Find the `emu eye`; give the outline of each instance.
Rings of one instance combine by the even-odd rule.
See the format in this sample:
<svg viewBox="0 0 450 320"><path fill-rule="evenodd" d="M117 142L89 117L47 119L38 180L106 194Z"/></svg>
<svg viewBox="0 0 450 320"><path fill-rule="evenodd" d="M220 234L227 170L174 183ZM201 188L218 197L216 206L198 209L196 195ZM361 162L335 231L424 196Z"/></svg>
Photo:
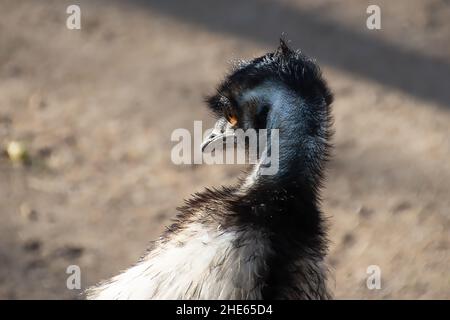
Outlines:
<svg viewBox="0 0 450 320"><path fill-rule="evenodd" d="M223 105L222 109L224 117L225 117L229 124L234 127L238 122L238 118L236 113L234 109L229 102L227 104Z"/></svg>
<svg viewBox="0 0 450 320"><path fill-rule="evenodd" d="M234 114L227 114L226 117L227 121L233 126L235 126L236 125L238 121L236 115Z"/></svg>

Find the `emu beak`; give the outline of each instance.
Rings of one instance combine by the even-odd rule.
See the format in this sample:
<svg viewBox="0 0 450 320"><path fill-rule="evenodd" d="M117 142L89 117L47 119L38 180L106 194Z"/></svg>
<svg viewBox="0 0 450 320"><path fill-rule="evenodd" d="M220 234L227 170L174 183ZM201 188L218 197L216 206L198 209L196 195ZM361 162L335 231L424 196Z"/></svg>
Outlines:
<svg viewBox="0 0 450 320"><path fill-rule="evenodd" d="M201 148L202 152L205 152L207 147L211 144L213 144L218 141L222 141L224 143L226 142L226 138L230 136L234 136L234 131L232 128L231 124L223 117L216 122L212 131L205 139L201 145Z"/></svg>

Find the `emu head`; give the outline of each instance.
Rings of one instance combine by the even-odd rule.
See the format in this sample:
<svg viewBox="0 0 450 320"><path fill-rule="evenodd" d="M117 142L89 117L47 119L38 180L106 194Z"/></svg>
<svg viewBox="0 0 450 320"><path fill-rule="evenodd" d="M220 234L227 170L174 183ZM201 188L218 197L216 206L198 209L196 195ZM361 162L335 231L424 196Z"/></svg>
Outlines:
<svg viewBox="0 0 450 320"><path fill-rule="evenodd" d="M256 129L257 135L263 129L278 129L280 137L280 151L283 157L291 157L299 151L304 154L300 161L313 161L320 165L323 155L327 153L328 148L327 141L331 134L330 129L331 119L329 107L332 101L332 96L315 62L298 51L293 50L281 39L280 46L274 51L249 61L241 61L218 87L215 94L207 98L207 103L209 107L218 118L213 131L203 142L202 150L214 142L224 142L226 138L234 135L237 129L247 130ZM282 161L290 159L280 159Z"/></svg>

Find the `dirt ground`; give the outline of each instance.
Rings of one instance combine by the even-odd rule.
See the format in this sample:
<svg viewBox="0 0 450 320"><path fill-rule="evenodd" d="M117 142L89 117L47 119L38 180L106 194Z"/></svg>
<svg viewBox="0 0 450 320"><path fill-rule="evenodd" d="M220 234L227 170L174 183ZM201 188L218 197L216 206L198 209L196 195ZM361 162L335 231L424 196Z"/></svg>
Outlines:
<svg viewBox="0 0 450 320"><path fill-rule="evenodd" d="M293 46L317 58L335 95L334 112L336 128L334 158L330 163L324 196L324 210L330 217L331 252L328 259L333 271L335 298L450 299L449 252L450 202L450 5L449 0L375 1L382 9L382 29L373 31L366 29L367 1L242 1L233 5L228 1L195 0L191 1L75 1L81 8L81 30L67 30L66 23L68 1L0 0L0 142L3 147L12 140L25 142L32 162L28 165L15 165L3 154L0 158L0 299L79 299L81 291L66 288L66 267L77 264L81 269L82 289L110 276L134 263L170 221L183 199L205 187L232 183L241 171L238 166L175 166L170 160L172 130L179 128L193 129L193 120L205 120L205 129L213 123L202 103L203 95L211 92L229 66L229 60L256 56L274 48L281 33L285 31ZM369 290L366 285L367 269L372 264L381 268L381 290Z"/></svg>

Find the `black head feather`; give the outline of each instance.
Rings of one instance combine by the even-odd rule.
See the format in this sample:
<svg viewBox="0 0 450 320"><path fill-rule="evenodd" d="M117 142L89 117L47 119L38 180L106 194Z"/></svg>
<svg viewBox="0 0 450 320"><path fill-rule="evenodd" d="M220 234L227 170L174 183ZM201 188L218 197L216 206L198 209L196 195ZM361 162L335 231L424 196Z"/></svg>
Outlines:
<svg viewBox="0 0 450 320"><path fill-rule="evenodd" d="M274 51L246 62L240 61L236 68L223 80L217 88L216 93L206 99L207 104L212 111L219 116L221 116L224 108L231 106L235 108L239 108L237 101L240 94L268 81L278 82L288 87L295 92L306 101L317 103L329 106L333 100L333 96L326 83L322 77L320 69L314 60L307 57L299 50L295 51L289 47L284 39L280 39L279 47Z"/></svg>

